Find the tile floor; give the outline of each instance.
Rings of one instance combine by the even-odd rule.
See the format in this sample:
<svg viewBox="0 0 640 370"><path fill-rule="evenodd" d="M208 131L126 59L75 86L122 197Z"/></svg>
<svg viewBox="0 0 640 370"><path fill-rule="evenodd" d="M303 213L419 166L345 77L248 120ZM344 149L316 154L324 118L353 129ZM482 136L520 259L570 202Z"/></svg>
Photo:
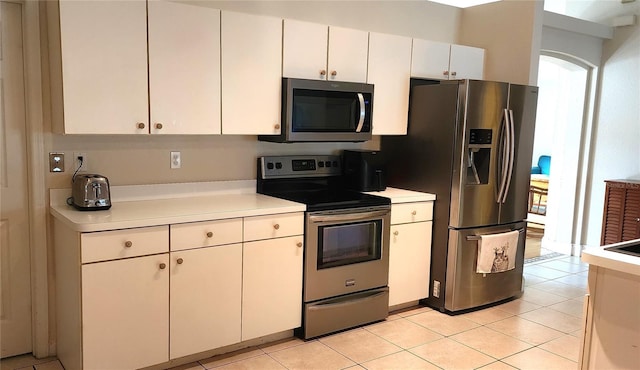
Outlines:
<svg viewBox="0 0 640 370"><path fill-rule="evenodd" d="M422 306L393 314L385 321L305 342L296 338L211 358L179 367L172 370L233 369L467 369L499 370L504 369L576 369L578 360L583 298L586 291L588 266L577 257L564 256L525 265L525 292L521 298L493 307L452 317ZM58 362L47 363L47 369L62 369ZM2 360L1 369L16 368L6 365Z"/></svg>

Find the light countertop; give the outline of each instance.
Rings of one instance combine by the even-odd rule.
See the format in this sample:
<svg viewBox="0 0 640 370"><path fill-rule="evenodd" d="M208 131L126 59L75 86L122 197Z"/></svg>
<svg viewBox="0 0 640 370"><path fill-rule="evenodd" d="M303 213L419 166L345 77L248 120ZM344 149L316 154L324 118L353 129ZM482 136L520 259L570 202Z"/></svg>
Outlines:
<svg viewBox="0 0 640 370"><path fill-rule="evenodd" d="M587 248L582 251L582 261L589 264L634 275L640 276L640 257L606 250L603 248L607 247L639 243L639 239L634 241L631 241L613 244L600 247L595 247Z"/></svg>
<svg viewBox="0 0 640 370"><path fill-rule="evenodd" d="M150 185L111 187L112 206L109 210L93 211L79 211L66 204L66 199L70 194L70 189L51 189L51 214L72 229L81 232L89 232L200 221L305 211L307 207L303 204L255 193L255 180L229 182Z"/></svg>
<svg viewBox="0 0 640 370"><path fill-rule="evenodd" d="M426 201L434 201L437 197L433 194L420 192L396 188L388 187L383 191L371 192L367 192L367 194L375 195L390 198L392 204L399 203L417 202Z"/></svg>

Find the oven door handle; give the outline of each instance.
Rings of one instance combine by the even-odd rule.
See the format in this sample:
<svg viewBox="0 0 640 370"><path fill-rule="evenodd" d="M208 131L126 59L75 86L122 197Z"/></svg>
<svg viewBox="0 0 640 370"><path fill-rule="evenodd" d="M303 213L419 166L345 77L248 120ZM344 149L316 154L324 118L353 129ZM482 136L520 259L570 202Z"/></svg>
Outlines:
<svg viewBox="0 0 640 370"><path fill-rule="evenodd" d="M326 222L333 222L356 221L366 219L377 218L382 217L388 214L391 210L381 210L377 211L371 211L355 213L335 214L330 214L324 215L320 214L316 215L310 215L309 218L310 221L315 223Z"/></svg>

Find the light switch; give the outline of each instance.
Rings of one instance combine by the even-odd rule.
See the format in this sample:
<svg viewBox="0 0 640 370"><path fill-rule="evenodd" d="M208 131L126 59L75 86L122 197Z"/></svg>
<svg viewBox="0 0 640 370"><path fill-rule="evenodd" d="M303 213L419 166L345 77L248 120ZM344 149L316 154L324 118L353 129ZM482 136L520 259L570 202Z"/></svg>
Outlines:
<svg viewBox="0 0 640 370"><path fill-rule="evenodd" d="M58 152L50 152L49 154L49 158L50 172L64 172L64 153Z"/></svg>

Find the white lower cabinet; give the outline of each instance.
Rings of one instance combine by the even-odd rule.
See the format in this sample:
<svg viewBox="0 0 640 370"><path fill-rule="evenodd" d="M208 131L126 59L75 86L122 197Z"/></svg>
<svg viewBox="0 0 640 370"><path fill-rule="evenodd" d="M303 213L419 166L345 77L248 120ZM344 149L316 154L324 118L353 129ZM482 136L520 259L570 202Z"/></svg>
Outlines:
<svg viewBox="0 0 640 370"><path fill-rule="evenodd" d="M242 340L246 340L299 327L301 323L302 291L303 235L249 242L244 242L242 293L243 297L242 316Z"/></svg>
<svg viewBox="0 0 640 370"><path fill-rule="evenodd" d="M241 316L242 262L242 243L171 252L170 257L170 324L170 358L172 359L240 342Z"/></svg>
<svg viewBox="0 0 640 370"><path fill-rule="evenodd" d="M82 265L82 366L86 369L134 369L168 361L169 335L169 282L168 253ZM65 368L76 368L69 365L65 364Z"/></svg>
<svg viewBox="0 0 640 370"><path fill-rule="evenodd" d="M389 306L391 307L420 300L429 296L429 287L431 252L432 230L432 216L433 202L411 202L411 203L392 204L390 237L389 274Z"/></svg>
<svg viewBox="0 0 640 370"><path fill-rule="evenodd" d="M54 226L56 271L57 355L65 369L133 369L162 364L174 359L297 328L301 322L303 234L303 212L280 214L83 233L74 231L56 219Z"/></svg>
<svg viewBox="0 0 640 370"><path fill-rule="evenodd" d="M415 301L429 297L429 286L432 221L395 225L391 225L390 245L389 306Z"/></svg>

